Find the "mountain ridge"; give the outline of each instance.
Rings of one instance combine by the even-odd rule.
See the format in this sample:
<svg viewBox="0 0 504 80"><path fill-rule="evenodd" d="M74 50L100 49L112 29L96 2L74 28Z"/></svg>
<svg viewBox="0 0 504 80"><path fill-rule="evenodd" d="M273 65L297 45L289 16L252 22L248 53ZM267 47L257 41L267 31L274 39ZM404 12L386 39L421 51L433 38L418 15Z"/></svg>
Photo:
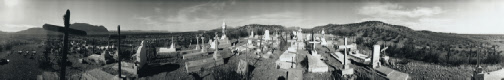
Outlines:
<svg viewBox="0 0 504 80"><path fill-rule="evenodd" d="M70 28L80 30L85 31L89 34L101 33L105 33L109 32L104 26L98 25L93 25L86 23L74 23L70 25ZM53 31L50 31L46 30L41 27L36 27L34 28L29 28L25 30L17 31L19 32L15 32L13 33L20 34L59 34Z"/></svg>

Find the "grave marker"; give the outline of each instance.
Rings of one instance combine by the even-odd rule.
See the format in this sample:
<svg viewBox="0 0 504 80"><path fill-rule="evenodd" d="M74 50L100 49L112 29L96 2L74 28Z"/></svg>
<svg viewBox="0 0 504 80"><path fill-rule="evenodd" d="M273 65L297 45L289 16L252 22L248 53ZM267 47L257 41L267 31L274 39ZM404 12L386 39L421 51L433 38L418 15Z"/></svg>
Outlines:
<svg viewBox="0 0 504 80"><path fill-rule="evenodd" d="M265 30L265 32L263 38L265 40L271 40L270 37L271 39L269 32L269 30Z"/></svg>
<svg viewBox="0 0 504 80"><path fill-rule="evenodd" d="M195 50L199 50L200 49L199 42L199 38L197 34L196 36L197 44Z"/></svg>
<svg viewBox="0 0 504 80"><path fill-rule="evenodd" d="M204 37L202 35L201 39L202 39L201 52L206 52L206 48L204 42ZM209 41L209 43L210 43L210 42Z"/></svg>
<svg viewBox="0 0 504 80"><path fill-rule="evenodd" d="M317 53L315 49L317 48L315 47L317 43L321 43L312 39L313 40L308 42L311 44L313 44L312 47L312 56L317 56L319 59L320 57Z"/></svg>
<svg viewBox="0 0 504 80"><path fill-rule="evenodd" d="M344 47L344 54L343 52L344 56L343 60L344 58L343 63L343 69L340 71L342 71L342 75L350 75L354 73L353 68L350 68L348 64L349 62L348 57L347 53L348 55L347 48L349 48L351 47L347 45L347 39L345 36L344 40L344 44L343 49Z"/></svg>
<svg viewBox="0 0 504 80"><path fill-rule="evenodd" d="M119 77L120 79L122 75L121 74L122 70L121 72L122 68L121 70L121 59L120 55L121 51L120 53L121 48L120 50L121 43L121 39L125 39L127 37L125 36L120 34L120 25L118 25L117 29L118 35L112 35L108 38L111 39L118 39L118 43L117 44L118 48L117 52L118 62L119 60L118 65L118 71Z"/></svg>
<svg viewBox="0 0 504 80"><path fill-rule="evenodd" d="M372 63L371 61L372 64L371 64L373 68L376 68L380 66L379 60L380 58L380 45L374 45L374 47L372 57L372 61L371 59Z"/></svg>
<svg viewBox="0 0 504 80"><path fill-rule="evenodd" d="M63 17L64 19L64 27L54 25L46 24L43 25L43 28L47 30L59 32L64 33L63 44L63 48L62 50L63 54L61 54L61 62L60 60L61 71L59 77L60 75L60 80L65 80L66 78L65 79L67 56L66 56L68 53L68 38L69 34L81 35L84 36L88 34L84 31L69 28L70 26L70 22L69 24L70 18L70 12L68 9Z"/></svg>

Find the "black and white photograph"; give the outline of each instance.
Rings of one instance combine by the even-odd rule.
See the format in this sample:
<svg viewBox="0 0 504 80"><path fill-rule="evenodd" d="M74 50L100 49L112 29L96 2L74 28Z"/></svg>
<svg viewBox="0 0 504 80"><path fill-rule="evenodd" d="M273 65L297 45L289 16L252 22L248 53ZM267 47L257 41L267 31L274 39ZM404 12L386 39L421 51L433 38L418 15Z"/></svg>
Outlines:
<svg viewBox="0 0 504 80"><path fill-rule="evenodd" d="M0 0L0 80L504 80L504 0Z"/></svg>

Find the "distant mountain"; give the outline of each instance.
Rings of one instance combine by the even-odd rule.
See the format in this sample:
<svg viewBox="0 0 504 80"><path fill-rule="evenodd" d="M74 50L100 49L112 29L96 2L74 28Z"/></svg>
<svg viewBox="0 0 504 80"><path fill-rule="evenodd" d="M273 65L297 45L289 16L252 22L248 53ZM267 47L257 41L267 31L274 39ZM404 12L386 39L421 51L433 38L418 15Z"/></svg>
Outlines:
<svg viewBox="0 0 504 80"><path fill-rule="evenodd" d="M316 31L316 34L323 29L326 30L326 33L333 34L339 36L347 37L351 37L349 40L358 44L360 49L367 50L371 50L373 45L379 44L384 47L389 47L384 52L385 55L391 56L399 58L403 58L435 63L452 65L469 64L475 64L476 59L477 59L475 55L476 51L472 49L483 44L487 46L482 46L481 50L485 50L492 51L491 46L496 46L498 45L493 45L487 42L477 40L463 35L450 33L434 32L429 31L425 30L416 31L404 26L398 25L393 25L385 23L378 21L366 21L366 22L346 24L331 24L320 26L315 27L310 30L307 30L307 32ZM484 54L488 57L482 57L483 63L497 63L500 61L496 61L501 57L493 57L492 55ZM486 52L489 53L494 53L492 52Z"/></svg>
<svg viewBox="0 0 504 80"><path fill-rule="evenodd" d="M108 31L104 26L92 25L91 25L87 23L75 23L71 25L70 28L77 29L77 30L81 30L85 31L89 34L104 33L108 33ZM38 27L34 28L30 28L26 30L23 30L15 33L20 34L45 34L49 33L52 34L56 34L56 32L50 31L48 31L42 28Z"/></svg>
<svg viewBox="0 0 504 80"><path fill-rule="evenodd" d="M411 44L415 44L415 46L431 46L446 45L467 46L467 44L476 44L477 41L467 37L455 34L449 33L433 32L424 30L420 31L416 31L407 27L399 25L393 25L385 23L378 21L366 21L366 22L346 24L331 24L315 27L311 29L314 31L320 31L325 28L326 33L338 35L343 36L356 37L365 43L370 43L369 45L378 43L379 44L385 44L381 42L390 42L391 46L394 43L400 43L400 46L402 46L406 43ZM461 44L459 43L467 43L465 44ZM377 43L376 41L381 41Z"/></svg>
<svg viewBox="0 0 504 80"><path fill-rule="evenodd" d="M85 31L89 33L98 33L105 32L109 32L104 26L98 25L91 25L87 23L74 23L69 27L71 28L79 30L81 30Z"/></svg>
<svg viewBox="0 0 504 80"><path fill-rule="evenodd" d="M57 33L52 31L48 31L42 28L38 27L34 28L29 28L29 29L16 32L16 34L49 34L47 33L53 34L57 34Z"/></svg>

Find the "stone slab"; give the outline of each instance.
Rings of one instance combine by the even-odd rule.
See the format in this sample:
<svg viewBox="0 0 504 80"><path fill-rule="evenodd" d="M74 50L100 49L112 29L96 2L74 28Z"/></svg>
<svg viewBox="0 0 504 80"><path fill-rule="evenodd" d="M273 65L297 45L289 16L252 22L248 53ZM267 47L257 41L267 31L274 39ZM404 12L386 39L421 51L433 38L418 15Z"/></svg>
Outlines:
<svg viewBox="0 0 504 80"><path fill-rule="evenodd" d="M354 69L352 68L348 68L346 69L342 69L341 72L342 75L350 75L354 74Z"/></svg>
<svg viewBox="0 0 504 80"><path fill-rule="evenodd" d="M205 56L203 55L208 55L208 52L194 52L196 53L191 53L183 55L183 59L191 59L196 57Z"/></svg>
<svg viewBox="0 0 504 80"><path fill-rule="evenodd" d="M287 69L296 68L296 64L292 62L278 61L274 62L276 63L277 68L283 69Z"/></svg>
<svg viewBox="0 0 504 80"><path fill-rule="evenodd" d="M281 55L280 56L278 61L292 62L296 62L296 54L287 52L285 52Z"/></svg>
<svg viewBox="0 0 504 80"><path fill-rule="evenodd" d="M288 75L287 80L303 80L303 71L298 69L289 69L288 71L287 69L288 74L287 77Z"/></svg>
<svg viewBox="0 0 504 80"><path fill-rule="evenodd" d="M326 64L319 58L309 55L307 55L308 59L308 71L311 72L315 73L328 72L329 70L329 66Z"/></svg>
<svg viewBox="0 0 504 80"><path fill-rule="evenodd" d="M409 75L405 73L400 72L392 69L385 66L381 66L377 68L374 69L378 71L377 72L386 76L386 78L388 78L390 80L407 80L409 77Z"/></svg>
<svg viewBox="0 0 504 80"><path fill-rule="evenodd" d="M206 58L198 60L190 61L185 62L185 66L187 73L199 71L202 69L207 69L220 65L224 64L224 60L222 59L215 59L212 57L208 58Z"/></svg>
<svg viewBox="0 0 504 80"><path fill-rule="evenodd" d="M176 52L176 49L174 48L168 48L162 47L157 49L158 51L156 52L160 53L163 53Z"/></svg>

